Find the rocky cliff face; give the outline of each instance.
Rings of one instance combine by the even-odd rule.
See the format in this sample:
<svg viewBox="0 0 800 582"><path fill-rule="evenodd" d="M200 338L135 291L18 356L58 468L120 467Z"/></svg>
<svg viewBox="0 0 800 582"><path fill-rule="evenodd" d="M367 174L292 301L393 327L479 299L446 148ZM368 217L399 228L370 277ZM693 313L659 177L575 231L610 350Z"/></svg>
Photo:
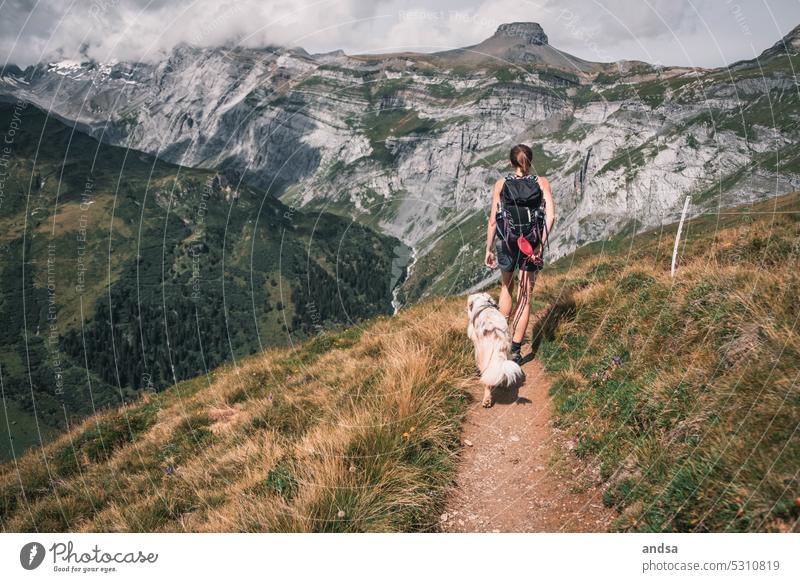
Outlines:
<svg viewBox="0 0 800 582"><path fill-rule="evenodd" d="M107 142L145 151L184 165L223 168L234 178L243 177L292 204L342 213L397 236L414 249L418 261L400 296L410 300L426 294L464 290L488 275L480 265L491 184L507 171L507 148L519 141L533 144L535 169L552 182L559 216L549 256L558 257L587 242L675 220L686 196L691 194L693 215L798 189L798 139L797 29L756 61L718 70L655 67L640 63L601 64L584 62L550 47L543 29L533 22L502 25L493 37L474 47L430 55L347 56L340 52L317 55L282 48L209 50L181 47L166 61L155 64L55 63L20 71L8 67L0 78L0 93L34 102Z"/></svg>

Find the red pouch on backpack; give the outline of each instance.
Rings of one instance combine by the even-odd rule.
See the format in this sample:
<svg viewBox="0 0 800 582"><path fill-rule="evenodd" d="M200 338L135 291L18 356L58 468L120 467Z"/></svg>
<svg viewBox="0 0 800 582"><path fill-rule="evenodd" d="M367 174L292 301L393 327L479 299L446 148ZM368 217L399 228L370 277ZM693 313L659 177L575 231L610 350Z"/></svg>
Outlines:
<svg viewBox="0 0 800 582"><path fill-rule="evenodd" d="M529 257L533 256L534 251L530 243L524 236L520 236L517 240L517 245L520 251L524 254Z"/></svg>

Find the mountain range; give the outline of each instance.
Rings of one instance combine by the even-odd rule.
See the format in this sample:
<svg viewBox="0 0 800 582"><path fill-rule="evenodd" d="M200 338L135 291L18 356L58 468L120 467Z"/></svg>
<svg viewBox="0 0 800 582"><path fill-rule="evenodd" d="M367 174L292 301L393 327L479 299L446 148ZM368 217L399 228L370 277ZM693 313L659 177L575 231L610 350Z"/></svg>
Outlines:
<svg viewBox="0 0 800 582"><path fill-rule="evenodd" d="M483 280L481 226L486 212L489 186L507 171L506 150L519 140L533 144L535 171L548 176L556 194L559 219L550 255L553 260L590 241L602 239L627 228L635 230L674 220L687 194L692 196L690 216L786 192L798 188L797 110L798 26L758 58L717 69L656 66L641 62L591 63L555 49L538 23L502 24L493 36L473 46L430 54L410 53L349 56L340 51L321 54L274 46L261 49L177 47L164 61L152 63L57 62L21 69L8 66L0 78L0 94L31 102L105 142L139 150L185 166L226 170L292 205L341 213L396 237L413 249L417 262L399 294L403 301L465 289Z"/></svg>

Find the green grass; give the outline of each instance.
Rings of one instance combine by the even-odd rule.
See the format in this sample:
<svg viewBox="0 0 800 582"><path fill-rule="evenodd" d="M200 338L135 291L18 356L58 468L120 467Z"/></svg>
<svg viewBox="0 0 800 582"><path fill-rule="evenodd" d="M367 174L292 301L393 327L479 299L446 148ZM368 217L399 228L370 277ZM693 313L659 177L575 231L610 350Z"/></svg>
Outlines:
<svg viewBox="0 0 800 582"><path fill-rule="evenodd" d="M786 121L797 115L800 101L796 90L789 90L783 91L773 91L730 111L720 112L715 117L715 128L719 131L729 130L746 139L756 140L755 127L759 126L768 130L773 128L783 131L790 129L786 125Z"/></svg>
<svg viewBox="0 0 800 582"><path fill-rule="evenodd" d="M636 100L654 109L662 105L667 98L668 91L672 93L672 99L680 99L681 90L698 80L692 77L681 77L658 78L637 83L628 83L622 82L614 86L609 85L614 81L620 80L616 77L605 77L595 83L601 85L594 91L585 88L581 89L576 97L576 102L581 105L591 101L598 101L603 100L607 101Z"/></svg>
<svg viewBox="0 0 800 582"><path fill-rule="evenodd" d="M428 91L431 96L442 99L451 99L457 95L457 91L454 86L446 82L442 82L440 83L432 84L428 86Z"/></svg>
<svg viewBox="0 0 800 582"><path fill-rule="evenodd" d="M561 142L568 141L580 141L588 135L588 130L581 122L571 117L567 117L562 122L559 128L554 132L550 134L553 140Z"/></svg>
<svg viewBox="0 0 800 582"><path fill-rule="evenodd" d="M660 151L666 147L656 143L647 142L642 145L630 148L623 148L610 160L597 171L597 176L624 168L633 171L644 166L648 161L656 156ZM631 176L631 172L627 172L625 176L629 179Z"/></svg>
<svg viewBox="0 0 800 582"><path fill-rule="evenodd" d="M510 147L506 146L502 146L502 147L491 150L485 153L481 152L474 162L474 165L490 168L509 165L510 167L509 156Z"/></svg>
<svg viewBox="0 0 800 582"><path fill-rule="evenodd" d="M583 85L577 89L574 97L572 97L572 102L578 107L582 107L592 102L603 100L603 96L593 87L589 85Z"/></svg>
<svg viewBox="0 0 800 582"><path fill-rule="evenodd" d="M759 157L759 162L762 168L778 173L787 173L800 174L800 144L793 144L777 151L769 152L764 155Z"/></svg>
<svg viewBox="0 0 800 582"><path fill-rule="evenodd" d="M414 135L424 135L433 131L436 126L435 121L419 117L417 111L401 109L383 110L368 115L363 119L365 133L370 142L373 152L372 157L385 165L391 165L396 159L386 144L387 138L399 138Z"/></svg>
<svg viewBox="0 0 800 582"><path fill-rule="evenodd" d="M761 170L769 171L781 174L800 174L800 146L793 143L784 147L753 155L750 161L715 180L713 185L695 195L694 199L699 203L709 203L714 201L720 196L742 182L754 172Z"/></svg>
<svg viewBox="0 0 800 582"><path fill-rule="evenodd" d="M291 463L287 460L281 460L270 470L260 488L265 492L276 494L287 500L291 500L297 491L298 485Z"/></svg>
<svg viewBox="0 0 800 582"><path fill-rule="evenodd" d="M544 176L548 175L559 169L560 166L563 162L563 158L551 155L544 148L543 144L537 141L531 144L531 148L533 152L533 163L532 172ZM472 165L496 169L502 172L511 173L512 167L509 158L509 152L512 146L503 146L493 149L476 158Z"/></svg>
<svg viewBox="0 0 800 582"><path fill-rule="evenodd" d="M31 447L38 446L51 440L58 434L57 430L49 424L37 420L37 416L23 409L13 400L7 399L0 403L0 435L2 435L2 446L0 446L0 459L14 459L14 454L18 455ZM6 412L9 419L9 426L6 425ZM39 430L42 432L41 439Z"/></svg>
<svg viewBox="0 0 800 582"><path fill-rule="evenodd" d="M545 150L543 145L538 140L530 146L533 152L532 171L539 175L547 176L559 170L563 162L563 158L551 155Z"/></svg>
<svg viewBox="0 0 800 582"><path fill-rule="evenodd" d="M764 76L781 75L789 77L794 77L800 69L800 55L783 55L779 57L760 62L752 61L737 69L725 69L711 74L712 80L724 81L749 79L754 78L760 79Z"/></svg>
<svg viewBox="0 0 800 582"><path fill-rule="evenodd" d="M527 72L514 67L501 67L494 70L493 74L495 78L502 83L509 83L518 81L525 78Z"/></svg>

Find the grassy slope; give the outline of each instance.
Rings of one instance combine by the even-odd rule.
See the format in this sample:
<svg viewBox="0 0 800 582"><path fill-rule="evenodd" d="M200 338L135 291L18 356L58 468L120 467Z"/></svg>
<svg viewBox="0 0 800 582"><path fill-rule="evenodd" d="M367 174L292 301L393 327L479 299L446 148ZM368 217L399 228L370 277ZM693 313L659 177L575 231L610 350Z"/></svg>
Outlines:
<svg viewBox="0 0 800 582"><path fill-rule="evenodd" d="M32 452L0 472L0 522L5 530L377 531L433 529L454 472L454 455L465 398L461 385L473 376L471 349L464 335L463 298L436 299L338 335L324 334L295 350L274 350L143 399L121 411L94 417L43 450ZM538 355L553 376L557 423L574 438L575 451L590 471L597 466L606 482L605 502L621 511L615 529L653 531L788 530L797 521L800 397L797 382L800 342L796 333L800 196L794 193L728 216L699 218L686 224L679 277L669 279L669 262L676 226L589 246L550 267L541 279L536 298L550 306L534 333Z"/></svg>
<svg viewBox="0 0 800 582"><path fill-rule="evenodd" d="M590 465L597 464L608 485L604 500L622 512L614 527L621 530L654 531L711 531L786 530L797 526L800 454L800 440L796 431L800 417L800 388L797 381L800 344L797 328L800 279L797 272L800 234L800 196L793 193L720 218L710 215L687 223L678 277L670 280L669 269L675 225L631 238L590 245L554 265L538 292L551 302L549 315L537 329L539 355L555 379L552 394L557 404L558 422L575 436L575 452Z"/></svg>
<svg viewBox="0 0 800 582"><path fill-rule="evenodd" d="M246 531L360 531L430 530L436 527L446 489L453 477L454 457L465 396L460 387L464 372L471 373L471 352L462 326L462 303L438 301L412 309L395 318L378 318L363 329L355 328L339 334L324 333L297 350L276 349L174 387L158 395L150 395L121 410L102 414L76 427L42 451L30 452L15 465L7 464L0 471L0 520L3 530Z"/></svg>

